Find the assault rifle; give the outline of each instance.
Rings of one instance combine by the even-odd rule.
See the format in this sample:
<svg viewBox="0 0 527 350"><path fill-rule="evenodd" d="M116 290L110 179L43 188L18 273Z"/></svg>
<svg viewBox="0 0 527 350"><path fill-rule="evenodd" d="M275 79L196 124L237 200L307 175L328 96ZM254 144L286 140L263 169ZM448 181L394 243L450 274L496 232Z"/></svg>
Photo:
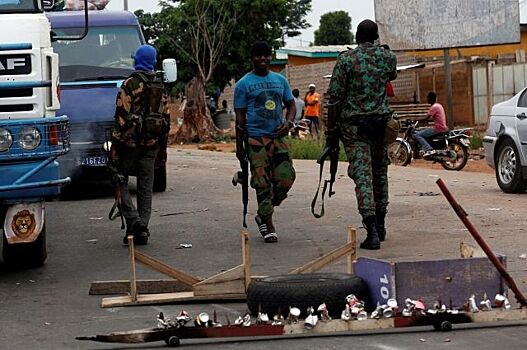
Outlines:
<svg viewBox="0 0 527 350"><path fill-rule="evenodd" d="M238 126L236 130L237 133L241 133L242 137L238 139L237 136L237 147L241 147L244 151L244 155L243 159L239 161L241 170L236 172L233 177L232 183L235 187L238 184L240 184L242 188L243 217L243 227L247 228L246 217L247 215L248 199L249 165L247 154L247 138L246 133L244 129Z"/></svg>
<svg viewBox="0 0 527 350"><path fill-rule="evenodd" d="M329 102L327 106L328 109L325 134L326 136L326 145L317 162L320 166L319 177L319 181L316 193L311 204L311 211L314 217L319 218L324 217L324 196L329 186L329 191L328 196L330 197L336 193L333 190L333 186L336 179L336 175L338 168L338 164L340 148L339 142L340 136L338 121L341 111L341 105L340 101ZM322 192L321 210L319 214L315 213L315 209L316 203L320 189L320 185L322 181L324 163L329 156L330 162L330 176L329 180L325 180Z"/></svg>

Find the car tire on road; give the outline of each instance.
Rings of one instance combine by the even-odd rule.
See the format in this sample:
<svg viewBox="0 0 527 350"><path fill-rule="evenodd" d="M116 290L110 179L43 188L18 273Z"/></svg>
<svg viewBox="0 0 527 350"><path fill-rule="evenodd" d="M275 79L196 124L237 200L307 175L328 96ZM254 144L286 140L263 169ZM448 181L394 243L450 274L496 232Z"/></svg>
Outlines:
<svg viewBox="0 0 527 350"><path fill-rule="evenodd" d="M257 315L259 311L266 313L271 318L279 312L286 318L290 307L298 307L301 311L301 318L307 315L306 309L311 306L316 310L320 304L325 303L331 317L339 318L345 306L346 295L353 294L368 304L369 289L366 283L359 277L342 273L318 273L314 274L297 274L272 276L252 281L247 291L247 301L249 310L253 315Z"/></svg>
<svg viewBox="0 0 527 350"><path fill-rule="evenodd" d="M502 191L506 193L520 193L525 191L527 186L527 182L522 179L522 173L521 168L520 155L513 140L511 139L506 139L500 145L495 158L495 170L497 182Z"/></svg>

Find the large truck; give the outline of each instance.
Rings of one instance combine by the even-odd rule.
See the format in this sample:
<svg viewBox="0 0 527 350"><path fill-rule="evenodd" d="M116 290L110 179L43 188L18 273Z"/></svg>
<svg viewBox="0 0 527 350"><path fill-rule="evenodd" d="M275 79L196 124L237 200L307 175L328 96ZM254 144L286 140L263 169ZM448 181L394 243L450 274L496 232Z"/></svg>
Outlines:
<svg viewBox="0 0 527 350"><path fill-rule="evenodd" d="M145 42L137 16L127 11L90 11L89 22L89 34L81 41L54 41L53 48L60 56L61 96L61 108L58 113L69 115L71 130L71 152L61 159L62 172L70 175L74 183L92 182L108 179L105 167L108 160L108 147L109 131L114 123L115 104L117 93L122 83L134 70L134 54L136 49ZM83 18L82 12L77 11L47 12L53 31L59 35L76 35L82 30ZM166 149L161 149L156 160L154 178L154 192L163 192L166 188Z"/></svg>
<svg viewBox="0 0 527 350"><path fill-rule="evenodd" d="M50 29L50 25L44 13L42 2L53 9L54 2L50 0L13 0L1 0L0 5L0 202L0 210L2 258L4 264L16 267L29 267L42 265L47 257L46 238L45 200L57 197L60 192L60 186L66 184L71 180L67 177L61 177L57 158L70 150L70 136L68 116L56 113L60 106L60 95L58 55L53 52L51 41L55 39L69 40L81 39L88 29L83 25L82 35L75 37L64 37L54 36ZM86 21L87 10L83 14Z"/></svg>

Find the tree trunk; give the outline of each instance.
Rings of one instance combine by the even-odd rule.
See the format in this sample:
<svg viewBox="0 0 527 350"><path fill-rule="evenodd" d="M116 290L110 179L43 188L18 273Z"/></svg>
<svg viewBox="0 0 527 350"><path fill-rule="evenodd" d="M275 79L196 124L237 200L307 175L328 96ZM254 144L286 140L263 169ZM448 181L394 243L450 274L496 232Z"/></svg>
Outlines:
<svg viewBox="0 0 527 350"><path fill-rule="evenodd" d="M203 82L199 78L195 77L185 86L186 104L183 113L183 122L176 134L174 140L177 143L186 143L213 142L215 137L223 133L214 124L205 100L205 91Z"/></svg>

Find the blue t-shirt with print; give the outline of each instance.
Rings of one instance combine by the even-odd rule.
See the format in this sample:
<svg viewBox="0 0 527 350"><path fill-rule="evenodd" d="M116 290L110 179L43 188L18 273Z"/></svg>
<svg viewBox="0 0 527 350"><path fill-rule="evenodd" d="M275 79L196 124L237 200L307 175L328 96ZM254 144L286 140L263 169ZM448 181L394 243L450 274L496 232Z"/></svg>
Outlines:
<svg viewBox="0 0 527 350"><path fill-rule="evenodd" d="M234 108L239 109L246 108L246 129L249 137L276 137L276 129L285 121L283 115L283 103L293 100L293 95L287 80L284 76L270 71L266 76L261 76L257 75L253 72L248 73L236 83L234 95Z"/></svg>

